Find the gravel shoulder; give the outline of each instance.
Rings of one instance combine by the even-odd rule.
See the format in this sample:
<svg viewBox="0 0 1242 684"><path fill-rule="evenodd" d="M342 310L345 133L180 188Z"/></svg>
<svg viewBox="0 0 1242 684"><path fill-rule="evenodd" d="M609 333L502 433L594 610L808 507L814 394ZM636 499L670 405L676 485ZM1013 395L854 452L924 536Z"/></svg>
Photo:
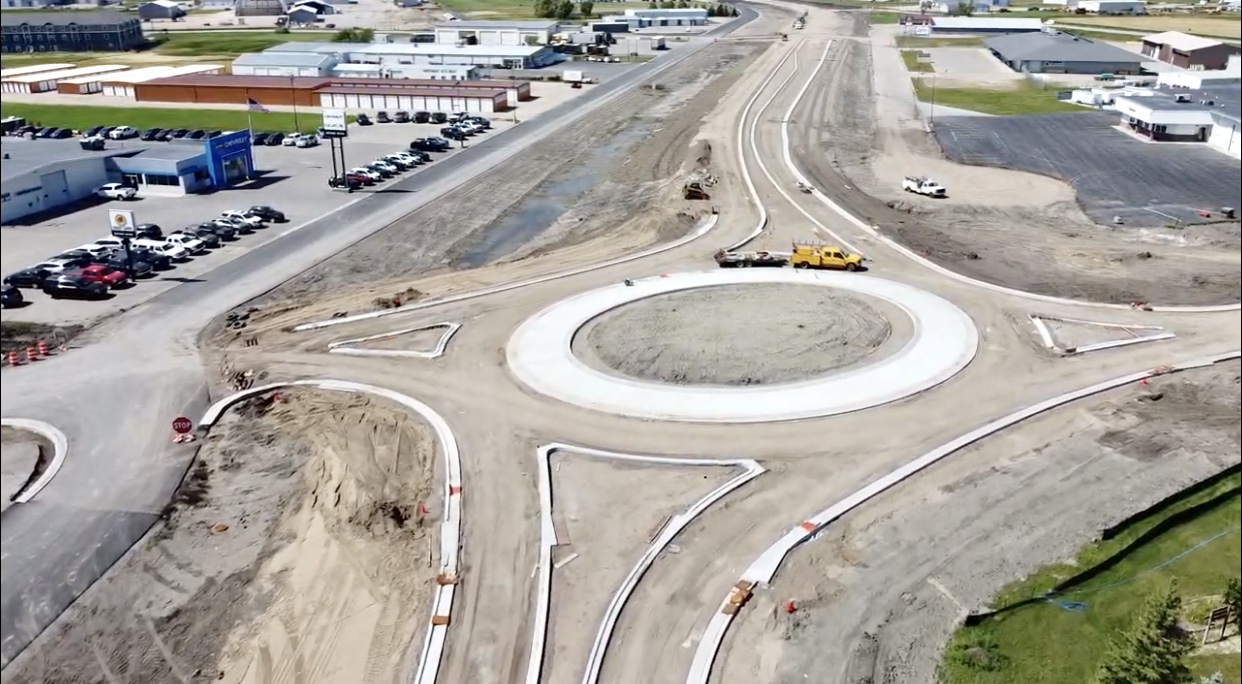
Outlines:
<svg viewBox="0 0 1242 684"><path fill-rule="evenodd" d="M909 339L909 317L885 302L820 287L770 284L702 288L652 297L604 313L587 323L573 338L574 353L592 367L632 378L681 385L739 386L795 382L860 365L901 347Z"/></svg>
<svg viewBox="0 0 1242 684"><path fill-rule="evenodd" d="M1064 561L1099 531L1240 460L1240 365L1236 362L1154 379L1147 388L1130 386L1055 411L973 446L833 524L819 539L799 549L730 635L729 642L753 646L729 649L721 667L729 676L777 682L803 682L810 673L827 681L933 683L941 650L964 612L982 608L1003 585L1051 562ZM790 598L799 608L792 616L778 609Z"/></svg>
<svg viewBox="0 0 1242 684"><path fill-rule="evenodd" d="M349 682L391 682L405 668L410 647L426 623L435 572L434 526L418 520L419 504L437 512L436 490L432 487L436 448L427 428L398 409L364 398L300 391L284 395L278 404L262 398L238 404L212 432L160 524L107 577L94 585L52 628L5 671L5 682L95 683L100 681Z"/></svg>
<svg viewBox="0 0 1242 684"><path fill-rule="evenodd" d="M1001 169L961 166L947 161L932 137L924 131L910 92L909 78L895 49L874 48L860 15L813 10L809 28L853 36L836 40L819 83L812 87L796 115L792 133L795 156L800 167L839 204L902 243L942 265L973 278L1046 295L1122 303L1145 301L1171 305L1202 305L1235 302L1242 298L1240 231L1237 223L1210 224L1184 230L1096 225L1084 215L1066 184L1046 177ZM954 194L948 201L933 201L900 192L900 178L908 174L933 174Z"/></svg>

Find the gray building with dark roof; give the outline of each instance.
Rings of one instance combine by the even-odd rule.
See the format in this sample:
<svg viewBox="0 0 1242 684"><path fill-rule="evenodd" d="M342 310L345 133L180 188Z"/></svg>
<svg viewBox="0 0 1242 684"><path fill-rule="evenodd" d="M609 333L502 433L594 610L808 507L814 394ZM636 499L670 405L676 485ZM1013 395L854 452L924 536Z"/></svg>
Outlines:
<svg viewBox="0 0 1242 684"><path fill-rule="evenodd" d="M986 39L983 44L996 58L1015 71L1025 73L1068 74L1116 74L1121 75L1140 74L1143 56L1111 45L1064 33L1041 33L1033 33L1005 35Z"/></svg>
<svg viewBox="0 0 1242 684"><path fill-rule="evenodd" d="M5 53L24 52L51 52L62 51L77 52L124 51L141 47L145 42L140 19L133 15L109 11L50 11L46 12L3 12L0 16L0 51Z"/></svg>

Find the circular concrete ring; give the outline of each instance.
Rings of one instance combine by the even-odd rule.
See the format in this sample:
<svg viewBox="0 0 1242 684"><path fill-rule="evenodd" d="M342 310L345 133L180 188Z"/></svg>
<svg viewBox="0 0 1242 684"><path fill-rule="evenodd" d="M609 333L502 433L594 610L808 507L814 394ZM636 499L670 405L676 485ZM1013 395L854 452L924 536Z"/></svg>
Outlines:
<svg viewBox="0 0 1242 684"><path fill-rule="evenodd" d="M752 423L786 421L835 415L871 408L921 392L948 380L972 362L978 347L978 333L970 317L948 301L914 287L878 278L847 273L785 269L731 269L668 275L609 286L568 298L544 309L522 323L508 342L507 358L512 374L534 391L580 407L637 418L706 423ZM640 299L695 288L750 283L785 283L832 287L882 299L905 311L913 321L913 337L899 352L872 364L836 374L799 382L740 388L675 386L614 376L592 369L572 354L571 343L578 330L595 316Z"/></svg>

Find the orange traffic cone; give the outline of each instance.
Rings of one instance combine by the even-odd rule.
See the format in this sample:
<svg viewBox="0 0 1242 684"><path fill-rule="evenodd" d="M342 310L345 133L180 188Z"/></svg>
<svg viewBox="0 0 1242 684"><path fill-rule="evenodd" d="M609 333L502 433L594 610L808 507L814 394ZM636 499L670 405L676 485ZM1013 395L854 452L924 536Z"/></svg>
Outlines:
<svg viewBox="0 0 1242 684"><path fill-rule="evenodd" d="M39 355L45 357L49 356L49 349L48 344L44 341L40 341L37 346Z"/></svg>
<svg viewBox="0 0 1242 684"><path fill-rule="evenodd" d="M16 366L20 365L20 361L17 352L9 351L7 355L8 362L10 366Z"/></svg>
<svg viewBox="0 0 1242 684"><path fill-rule="evenodd" d="M32 362L38 360L38 351L36 347L28 347L26 350L26 355L27 361Z"/></svg>

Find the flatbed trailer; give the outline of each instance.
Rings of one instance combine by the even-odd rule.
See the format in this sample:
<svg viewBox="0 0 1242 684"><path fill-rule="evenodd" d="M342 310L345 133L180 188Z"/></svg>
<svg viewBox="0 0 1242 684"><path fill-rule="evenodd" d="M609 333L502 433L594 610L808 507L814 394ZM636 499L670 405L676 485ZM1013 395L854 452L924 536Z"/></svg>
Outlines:
<svg viewBox="0 0 1242 684"><path fill-rule="evenodd" d="M722 250L713 255L720 268L771 267L783 267L789 265L789 255L780 253L764 251L742 252L729 252Z"/></svg>

